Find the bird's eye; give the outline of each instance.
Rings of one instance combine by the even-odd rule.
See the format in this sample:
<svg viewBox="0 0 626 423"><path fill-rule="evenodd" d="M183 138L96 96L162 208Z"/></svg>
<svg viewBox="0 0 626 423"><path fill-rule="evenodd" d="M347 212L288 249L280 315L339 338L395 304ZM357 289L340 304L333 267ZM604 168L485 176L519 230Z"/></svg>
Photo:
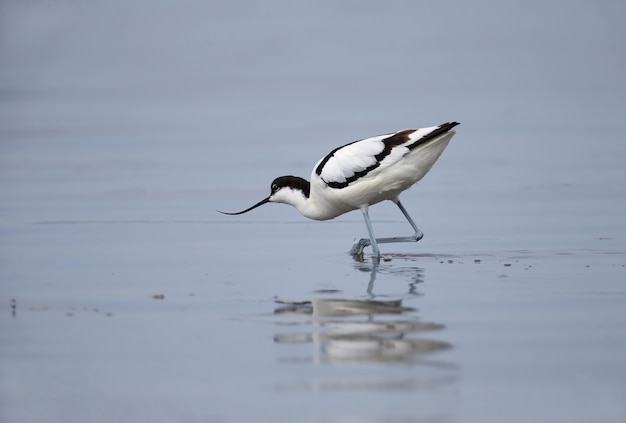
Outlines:
<svg viewBox="0 0 626 423"><path fill-rule="evenodd" d="M278 185L276 184L272 184L271 189L273 191L277 191L278 189Z"/></svg>

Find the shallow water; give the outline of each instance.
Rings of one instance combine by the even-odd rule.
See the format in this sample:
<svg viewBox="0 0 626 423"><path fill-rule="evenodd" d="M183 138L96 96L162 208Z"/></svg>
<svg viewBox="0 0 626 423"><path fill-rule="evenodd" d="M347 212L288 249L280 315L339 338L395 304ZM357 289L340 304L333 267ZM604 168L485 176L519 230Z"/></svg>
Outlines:
<svg viewBox="0 0 626 423"><path fill-rule="evenodd" d="M317 234L309 224L251 223L217 225L211 222L47 222L13 225L13 239L21 242L9 251L4 242L3 255L12 265L4 268L2 314L3 412L8 420L81 419L88 417L166 421L242 421L256 418L286 420L296 415L302 421L432 421L493 420L508 414L513 421L558 419L618 421L623 416L626 338L623 329L626 302L624 245L608 239L589 240L589 248L486 250L460 245L458 240L435 240L394 248L405 253L386 253L376 270L371 258L355 261L344 250L324 251L348 239L332 232L362 231L361 222L320 225ZM391 231L404 227L399 222L383 225ZM394 301L390 307L379 307L371 301ZM229 238L227 234L245 234L247 241ZM222 241L217 245L207 241L213 236Z"/></svg>
<svg viewBox="0 0 626 423"><path fill-rule="evenodd" d="M1 4L0 141L0 421L157 421L204 422L273 421L336 422L589 422L623 422L626 418L626 187L626 150L618 123L625 120L621 5L594 7L559 2L518 5L516 11L488 1L474 9L413 3L299 6L270 2L242 9L230 2L133 3L95 2L77 7L55 2ZM348 255L353 240L367 233L358 211L327 222L308 221L286 206L270 204L243 216L222 216L214 210L241 210L266 196L272 179L281 174L307 175L315 162L334 147L362 137L415 125L430 125L450 120L460 120L459 131L429 175L402 200L426 235L418 244L381 245L382 261ZM373 206L370 212L378 236L406 235L410 228L392 203Z"/></svg>

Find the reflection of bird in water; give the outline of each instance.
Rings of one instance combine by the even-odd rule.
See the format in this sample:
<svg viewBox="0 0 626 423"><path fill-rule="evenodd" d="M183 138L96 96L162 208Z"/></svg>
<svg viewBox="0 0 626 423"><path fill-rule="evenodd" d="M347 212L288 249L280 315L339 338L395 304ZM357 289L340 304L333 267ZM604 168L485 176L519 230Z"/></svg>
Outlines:
<svg viewBox="0 0 626 423"><path fill-rule="evenodd" d="M354 255L355 265L355 269L364 272L370 272L370 279L368 284L367 293L374 297L373 289L376 280L379 273L384 273L392 275L400 276L409 280L409 289L408 294L415 295L421 295L417 290L417 285L423 283L425 279L425 272L424 268L413 266L407 266L403 265L399 267L395 267L391 265L380 265L381 261L379 257L372 257L369 263L360 255ZM416 255L394 254L396 255L386 256L384 263L400 260L414 261L418 258L425 255Z"/></svg>
<svg viewBox="0 0 626 423"><path fill-rule="evenodd" d="M376 136L347 144L332 151L316 164L311 175L311 182L297 176L280 176L271 183L271 195L245 210L232 213L220 212L226 214L235 215L245 213L268 202L284 203L294 206L303 216L317 220L328 220L353 210L360 209L363 214L369 235L369 239L359 239L352 247L351 254L361 254L366 246L371 245L374 256L380 256L379 243L404 242L417 242L423 237L423 233L414 222L400 201L398 195L420 180L428 172L439 157L455 133L452 129L457 126L458 122L449 122L437 126L418 129L407 129L395 133ZM368 207L385 200L393 201L398 207L414 230L415 234L405 237L375 238L368 212Z"/></svg>
<svg viewBox="0 0 626 423"><path fill-rule="evenodd" d="M313 299L298 301L278 301L281 306L275 310L275 314L311 315L316 325L326 330L303 334L294 334L276 335L273 340L277 343L304 343L313 342L321 345L323 354L322 358L326 361L338 363L359 362L399 362L414 363L415 356L447 349L452 346L444 341L412 337L408 335L442 330L445 326L435 323L423 322L412 319L375 319L375 316L390 315L399 315L416 310L402 306L402 300L381 301L350 299ZM368 317L365 321L353 319L359 315Z"/></svg>
<svg viewBox="0 0 626 423"><path fill-rule="evenodd" d="M276 301L283 306L275 311L276 314L282 314L287 312L303 314L310 314L318 316L337 316L367 314L400 314L407 311L414 311L414 309L402 306L402 300L390 300L386 301L366 300L328 299L312 299L314 300L292 301Z"/></svg>

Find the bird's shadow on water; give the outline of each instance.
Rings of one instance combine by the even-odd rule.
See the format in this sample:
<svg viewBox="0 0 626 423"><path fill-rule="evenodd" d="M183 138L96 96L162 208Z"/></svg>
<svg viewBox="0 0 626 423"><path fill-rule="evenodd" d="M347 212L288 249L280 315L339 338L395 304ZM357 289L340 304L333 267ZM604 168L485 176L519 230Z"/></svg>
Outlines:
<svg viewBox="0 0 626 423"><path fill-rule="evenodd" d="M408 365L430 365L438 367L450 367L450 364L423 358L427 355L453 347L448 341L431 338L430 334L438 333L446 329L444 324L425 321L418 315L418 309L403 304L408 301L414 304L416 297L423 296L417 289L425 280L424 269L415 265L416 257L398 256L366 259L362 256L354 256L354 270L367 274L368 282L365 300L362 294L355 298L340 298L340 290L319 290L314 292L311 299L292 300L277 299L274 314L279 319L275 322L282 330L273 337L276 344L295 344L310 343L319 345L314 362L338 365L356 363L383 364L398 363ZM374 287L378 274L399 276L407 281L408 291L396 294L374 295Z"/></svg>

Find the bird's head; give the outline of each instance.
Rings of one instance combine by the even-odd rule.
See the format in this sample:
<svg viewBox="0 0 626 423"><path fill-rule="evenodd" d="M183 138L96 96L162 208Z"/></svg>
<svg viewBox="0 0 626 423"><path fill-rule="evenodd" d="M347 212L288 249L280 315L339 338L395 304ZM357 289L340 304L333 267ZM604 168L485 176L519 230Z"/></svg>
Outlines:
<svg viewBox="0 0 626 423"><path fill-rule="evenodd" d="M240 212L229 212L217 211L223 214L232 215L236 215L243 214L269 202L284 203L296 206L301 201L308 199L310 192L310 183L301 177L290 176L282 176L277 178L272 182L270 195L256 204Z"/></svg>

